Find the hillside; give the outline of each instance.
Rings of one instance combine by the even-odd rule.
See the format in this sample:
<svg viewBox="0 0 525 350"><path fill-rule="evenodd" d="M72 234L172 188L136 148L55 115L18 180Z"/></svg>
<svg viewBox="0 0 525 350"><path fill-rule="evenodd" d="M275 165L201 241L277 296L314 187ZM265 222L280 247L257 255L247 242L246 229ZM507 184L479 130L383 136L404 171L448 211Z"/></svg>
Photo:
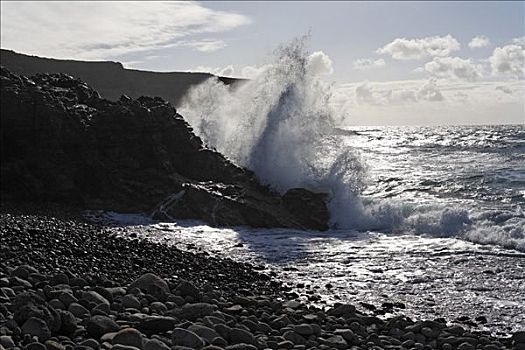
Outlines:
<svg viewBox="0 0 525 350"><path fill-rule="evenodd" d="M88 61L64 60L25 55L10 50L0 49L0 64L15 74L30 76L40 73L65 73L81 79L100 93L103 98L116 101L122 95L126 95L132 98L137 98L141 96L158 96L177 107L182 98L189 88L215 76L208 73L176 72L154 72L126 69L120 62L100 61L94 62ZM231 78L217 77L224 83L229 85L243 80Z"/></svg>

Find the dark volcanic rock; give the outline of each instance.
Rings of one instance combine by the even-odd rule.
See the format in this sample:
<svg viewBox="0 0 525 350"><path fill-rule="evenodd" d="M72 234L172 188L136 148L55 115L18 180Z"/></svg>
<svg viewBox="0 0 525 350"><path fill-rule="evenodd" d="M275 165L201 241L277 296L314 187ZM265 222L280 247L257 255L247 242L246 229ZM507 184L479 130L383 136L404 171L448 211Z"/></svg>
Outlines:
<svg viewBox="0 0 525 350"><path fill-rule="evenodd" d="M328 213L323 197L300 188L291 190L283 197L261 185L252 172L236 166L219 153L206 148L190 127L171 105L160 98L141 97L135 100L123 96L118 102L112 102L101 98L97 92L79 80L63 74L40 74L30 78L15 75L2 67L1 76L1 182L2 197L9 199L60 203L90 209L99 209L129 212L153 212L155 218L165 219L174 218L201 219L213 225L248 225L258 227L289 227L305 229L327 229Z"/></svg>

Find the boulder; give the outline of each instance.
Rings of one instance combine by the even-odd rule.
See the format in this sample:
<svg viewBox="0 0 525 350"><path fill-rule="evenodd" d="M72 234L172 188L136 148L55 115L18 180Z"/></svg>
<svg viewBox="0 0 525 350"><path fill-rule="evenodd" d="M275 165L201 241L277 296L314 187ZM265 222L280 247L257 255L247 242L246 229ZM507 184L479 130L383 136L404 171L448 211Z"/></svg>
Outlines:
<svg viewBox="0 0 525 350"><path fill-rule="evenodd" d="M146 273L131 283L128 288L128 291L137 288L148 294L149 294L160 300L165 301L167 296L170 292L168 284L162 279L156 275L150 273Z"/></svg>
<svg viewBox="0 0 525 350"><path fill-rule="evenodd" d="M172 344L176 346L178 345L187 347L195 349L201 349L205 344L202 338L201 338L195 333L185 329L181 328L174 328L172 335Z"/></svg>
<svg viewBox="0 0 525 350"><path fill-rule="evenodd" d="M108 317L100 315L97 315L90 318L87 323L86 329L89 336L98 339L103 335L107 333L119 331L120 327L115 321Z"/></svg>

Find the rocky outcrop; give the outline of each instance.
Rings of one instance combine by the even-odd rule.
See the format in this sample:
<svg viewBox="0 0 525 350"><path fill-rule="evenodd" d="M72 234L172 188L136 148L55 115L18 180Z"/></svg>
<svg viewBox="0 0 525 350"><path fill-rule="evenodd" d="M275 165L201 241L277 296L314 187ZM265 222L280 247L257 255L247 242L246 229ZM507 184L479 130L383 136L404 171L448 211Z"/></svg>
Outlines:
<svg viewBox="0 0 525 350"><path fill-rule="evenodd" d="M171 105L160 98L142 97L135 99L123 96L116 102L106 100L82 81L63 74L40 74L30 78L16 75L2 67L1 76L1 183L2 198L32 201L55 202L92 209L112 210L122 212L147 212L159 219L173 218L200 219L214 225L248 225L256 227L282 227L327 230L328 214L323 196L301 189L295 189L282 196L261 185L253 173L235 165L219 153L206 148L190 127Z"/></svg>
<svg viewBox="0 0 525 350"><path fill-rule="evenodd" d="M89 61L68 60L54 59L27 55L8 50L0 49L0 58L1 64L15 74L30 76L40 73L63 73L77 77L96 89L104 98L117 101L120 96L124 94L133 98L137 98L141 96L159 96L175 106L179 104L182 98L191 87L199 84L210 78L216 78L228 85L233 85L244 80L225 77L217 77L209 73L179 72L151 72L124 68L120 62L101 61L97 62Z"/></svg>

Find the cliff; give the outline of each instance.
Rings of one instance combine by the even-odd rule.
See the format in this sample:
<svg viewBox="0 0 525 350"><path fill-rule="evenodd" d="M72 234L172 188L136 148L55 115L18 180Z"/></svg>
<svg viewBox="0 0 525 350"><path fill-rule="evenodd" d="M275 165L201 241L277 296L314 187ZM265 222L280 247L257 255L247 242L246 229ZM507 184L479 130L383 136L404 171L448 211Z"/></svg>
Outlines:
<svg viewBox="0 0 525 350"><path fill-rule="evenodd" d="M134 99L123 95L118 101L105 100L96 91L80 80L64 74L39 74L30 78L14 74L1 67L1 189L2 199L54 202L78 206L88 209L99 209L123 212L146 212L160 219L178 218L203 220L213 225L247 225L257 227L282 227L327 230L328 213L323 196L301 189L292 189L282 196L261 185L253 173L232 163L219 153L206 148L171 104L158 97L141 97Z"/></svg>

